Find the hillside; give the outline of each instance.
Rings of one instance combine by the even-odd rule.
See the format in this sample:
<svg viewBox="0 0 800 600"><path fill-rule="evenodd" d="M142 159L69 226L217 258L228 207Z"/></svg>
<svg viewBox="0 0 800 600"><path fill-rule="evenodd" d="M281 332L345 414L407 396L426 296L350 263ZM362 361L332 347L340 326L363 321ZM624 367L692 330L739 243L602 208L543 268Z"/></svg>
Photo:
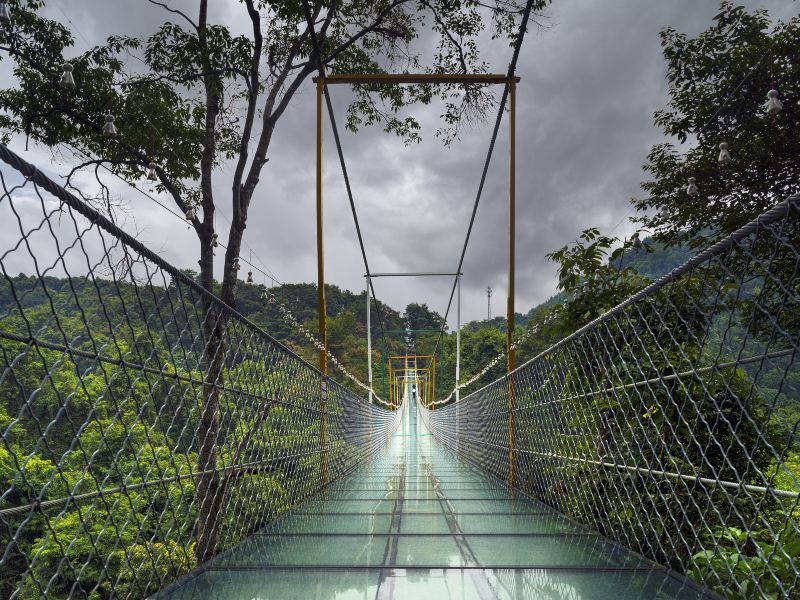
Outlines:
<svg viewBox="0 0 800 600"><path fill-rule="evenodd" d="M56 305L67 335L81 340L82 317L102 314L102 307L97 304L95 286L106 296L114 298L113 281L99 280L45 278L46 290L32 277L21 274L0 283L0 310L5 317L2 327L7 329L18 318L11 286L24 307L35 331L45 324L37 324L37 314L47 314L49 301ZM429 354L437 345L438 334L434 333L402 333L409 329L440 329L443 317L423 304L410 303L402 313L382 303L371 314L373 345L374 386L381 396L385 391L381 361L389 356L410 353ZM326 288L329 349L348 369L363 381L367 382L365 292L355 293L329 284ZM317 364L318 352L283 316L277 305L264 298L265 287L241 282L236 307L243 315L312 364ZM499 316L489 321L472 321L463 326L461 338L461 359L462 381L469 379L506 348L506 320ZM665 248L649 238L645 242L650 250L635 250L624 257L624 264L651 279L660 277L688 259L692 252L684 246ZM271 287L268 293L280 301L310 333L317 334L317 292L315 284L295 283ZM443 343L439 344L437 394L447 396L455 385L456 335L448 331ZM560 292L524 313L517 313L517 336L522 336L532 321L565 299ZM541 334L523 344L518 351L518 363L525 361L557 341ZM500 359L471 389L501 376L505 371L505 361ZM800 400L800 382L784 381L784 396ZM781 381L780 369L760 374L762 386ZM135 291L131 284L122 283L120 296L133 298ZM133 310L130 326L135 331L142 327ZM743 331L733 328L728 331L728 338L744 335ZM332 374L345 384L342 374L334 370ZM76 290L80 300L74 302L72 288Z"/></svg>

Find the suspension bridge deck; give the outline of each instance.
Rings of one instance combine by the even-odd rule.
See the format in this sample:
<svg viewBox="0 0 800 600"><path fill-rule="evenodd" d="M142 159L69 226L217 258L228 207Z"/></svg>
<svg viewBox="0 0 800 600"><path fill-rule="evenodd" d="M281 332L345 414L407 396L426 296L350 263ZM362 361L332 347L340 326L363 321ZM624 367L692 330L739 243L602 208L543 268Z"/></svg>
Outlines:
<svg viewBox="0 0 800 600"><path fill-rule="evenodd" d="M335 599L515 599L551 598L588 599L667 598L696 599L711 597L687 580L578 525L547 506L511 490L446 451L423 427L413 403L406 402L402 424L385 451L374 461L331 485L324 495L316 496L158 595L159 599L184 600L192 598Z"/></svg>

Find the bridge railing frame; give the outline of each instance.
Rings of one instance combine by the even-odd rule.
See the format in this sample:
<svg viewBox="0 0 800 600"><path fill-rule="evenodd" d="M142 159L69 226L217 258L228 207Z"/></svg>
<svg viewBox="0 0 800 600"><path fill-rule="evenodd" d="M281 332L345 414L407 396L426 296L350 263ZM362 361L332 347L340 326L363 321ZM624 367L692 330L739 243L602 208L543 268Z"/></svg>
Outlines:
<svg viewBox="0 0 800 600"><path fill-rule="evenodd" d="M401 414L365 400L325 375L103 215L0 144L0 159L9 167L0 171L0 355L0 598L72 598L114 594L121 598L145 598L195 568L201 560L199 544L204 543L206 558L231 547L364 461L382 448L397 425ZM326 390L325 406L319 404L319 389ZM209 361L219 361L222 369L208 369ZM199 519L202 502L210 518Z"/></svg>
<svg viewBox="0 0 800 600"><path fill-rule="evenodd" d="M800 340L800 196L792 196L504 376L455 403L421 411L425 424L438 439L471 463L605 535L730 597L796 597L800 592L800 484L797 394Z"/></svg>

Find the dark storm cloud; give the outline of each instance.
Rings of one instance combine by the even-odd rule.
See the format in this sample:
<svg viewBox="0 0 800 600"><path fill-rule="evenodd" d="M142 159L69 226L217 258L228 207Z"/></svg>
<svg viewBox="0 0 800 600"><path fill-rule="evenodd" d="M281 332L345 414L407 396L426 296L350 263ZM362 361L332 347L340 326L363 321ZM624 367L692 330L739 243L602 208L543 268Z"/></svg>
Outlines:
<svg viewBox="0 0 800 600"><path fill-rule="evenodd" d="M530 31L519 64L517 155L518 229L517 310L524 311L555 292L555 270L543 255L575 239L582 229L593 225L626 236L633 230L625 218L644 174L639 169L650 146L663 138L652 124L652 112L666 103L665 69L657 33L665 25L694 34L706 28L719 7L717 1L559 0L550 11L547 31ZM447 149L433 137L441 107L431 106L413 110L425 126L423 143L409 147L375 129L342 136L371 266L374 271L454 269L459 257L493 122L466 129L460 142ZM283 281L315 280L313 91L310 80L278 125L267 165L253 203L245 241ZM503 312L506 282L507 174L507 126L504 121L465 262L463 295L465 320L485 317L487 284L495 288L494 314ZM326 123L326 251L328 280L354 290L363 290L363 267L331 135ZM163 11L144 1L61 0L49 9L53 18L64 20L63 10L90 44L102 39L111 32L144 35L164 20ZM159 208L120 185L114 189L132 199L130 221L173 262L189 268L196 264L196 241L179 221L165 216ZM376 282L379 298L400 309L409 301L423 301L443 312L452 282L402 279ZM243 30L246 26L239 3L217 3L213 18ZM511 52L505 44L486 45L486 53L497 72L504 72ZM765 3L777 17L795 13L797 3L786 2L746 3L750 9ZM231 213L226 204L231 170L218 174L216 184L223 212ZM348 93L338 88L333 96L342 127ZM171 4L193 14L195 1L183 0ZM78 36L78 51L87 44ZM45 160L47 153L30 153Z"/></svg>

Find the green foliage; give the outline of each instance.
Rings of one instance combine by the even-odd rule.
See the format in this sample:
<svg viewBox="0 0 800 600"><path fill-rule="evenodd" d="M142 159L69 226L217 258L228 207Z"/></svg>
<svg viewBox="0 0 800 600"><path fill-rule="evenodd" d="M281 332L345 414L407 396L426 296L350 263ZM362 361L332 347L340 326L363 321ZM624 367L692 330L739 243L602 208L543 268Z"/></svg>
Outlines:
<svg viewBox="0 0 800 600"><path fill-rule="evenodd" d="M671 142L656 144L651 151L644 168L653 178L642 185L648 196L633 201L639 212L637 220L655 232L657 238L672 244L689 240L703 241L697 234L723 235L736 229L786 197L800 190L800 108L796 100L800 92L800 16L772 25L766 9L751 12L726 0L710 28L693 39L669 27L661 33L670 97L669 106L655 114L655 124L681 144L691 140L693 146L685 151ZM773 81L783 101L783 111L773 117L765 115L763 106ZM727 141L733 161L724 167L717 163L718 145ZM686 191L688 177L696 177L700 195L692 197Z"/></svg>
<svg viewBox="0 0 800 600"><path fill-rule="evenodd" d="M301 84L316 71L301 2L255 2L252 15L244 5L238 9L247 21L255 15L253 30L238 34L225 25L203 23L191 13L163 12L167 21L145 37L109 35L105 43L76 55L74 33L66 25L42 17L40 0L10 0L13 27L4 47L13 63L16 84L0 91L0 129L5 140L21 133L49 147L71 146L93 157L85 166L103 163L120 176L134 180L143 178L151 159L159 166L158 191L168 191L180 206L200 203L202 189L208 201L212 192L199 181L226 160L241 160L242 173L248 168L248 185L240 194L250 194L266 157L261 156L250 171L246 149L251 137L259 137L265 155L275 126ZM339 4L317 3L322 15L317 25L324 62L333 73L378 73L394 67L441 72L486 71L476 41L482 34L502 38L514 36L523 2L435 1L421 3L350 0ZM439 98L445 102L443 137L454 140L461 122L477 118L493 103L485 86L444 86L355 86L355 99L348 108L346 124L353 131L376 123L410 143L420 139L420 125L413 116L400 114L405 107ZM65 94L58 86L63 62L73 63L77 92ZM428 64L413 42L429 31L433 33L436 48ZM118 139L112 141L102 135L105 114L117 116ZM548 0L534 2L536 10L546 7ZM260 119L263 111L263 129L253 124Z"/></svg>
<svg viewBox="0 0 800 600"><path fill-rule="evenodd" d="M668 141L653 147L644 168L653 179L643 184L647 197L633 201L639 215L634 219L655 234L639 249L590 227L575 243L547 255L558 265L560 297L530 320L546 343L526 342L528 352L540 352L549 341L569 335L691 257L694 250L734 230L798 190L800 135L798 47L800 18L771 26L766 10L751 12L725 1L711 28L692 39L669 27L661 33L669 82L670 106L656 113L656 124L680 144L693 143L688 151ZM579 394L559 401L553 421L565 435L555 438L548 450L566 455L608 456L623 463L631 447L637 464L656 464L668 472L769 486L794 493L798 488L796 427L800 413L800 391L791 360L778 358L678 379L629 392ZM768 229L755 239L742 241L725 255L684 276L606 322L608 329L572 339L568 348L546 358L556 365L563 358L565 373L545 379L539 394L563 394L563 390L597 390L618 381L659 379L678 370L784 349L800 331L795 295L797 229L793 220L780 223L780 234ZM554 482L544 493L563 511L610 533L648 527L641 548L660 562L679 568L690 564L689 575L730 598L793 597L800 550L796 500L769 494L756 503L731 500L720 490L708 492L684 486L661 487L642 475L556 463L543 465L536 479L520 483L536 491L537 480ZM783 101L783 111L771 118L762 109L773 79ZM725 526L707 539L698 539L696 523L705 523L710 513ZM538 425L520 413L517 436L535 439ZM717 162L718 144L727 141L733 160L723 167ZM690 197L686 191L689 176L696 178L700 194ZM626 495L632 491L650 505L645 510ZM599 342L612 346L604 352L592 347ZM691 542L683 548L673 545L675 538ZM670 520L653 521L652 515L668 515ZM731 506L727 515L720 515L720 506Z"/></svg>
<svg viewBox="0 0 800 600"><path fill-rule="evenodd" d="M624 261L626 253L644 252L633 247L633 242L628 241L611 250L613 246L619 242L618 238L601 235L597 228L585 229L575 243L550 253L546 256L558 265L559 281L559 290L566 295L566 299L552 309L552 326L564 333L570 333L604 313L644 286L649 281L639 275L629 262Z"/></svg>
<svg viewBox="0 0 800 600"><path fill-rule="evenodd" d="M19 590L19 598L67 597L77 589L93 597L125 596L145 597L196 566L194 528L197 519L196 476L198 461L196 441L201 403L201 377L191 356L191 339L183 337L184 351L174 351L186 322L162 323L156 315L175 289L154 287L149 295L129 284L98 279L37 279L19 275L0 284L0 304L4 330L36 332L38 339L57 344L68 338L75 349L102 353L103 361L6 340L0 342L5 374L0 384L0 509L35 506L2 519L15 538L0 576L0 598ZM219 400L223 419L216 465L246 464L270 458L269 467L253 472L228 471L220 480L234 503L222 514L220 548L228 548L315 492L319 481L317 413L309 409L308 378L297 377L298 361L272 356L267 362L241 356L226 366L221 379L228 383ZM332 343L345 357L363 362L363 297L331 287ZM260 295L260 286L243 286L241 308L269 330L280 318ZM300 309L314 305L315 286L293 286L276 292L295 301ZM352 449L339 439L331 441L331 464L353 459ZM121 311L127 306L125 325L110 331L104 311ZM286 404L255 403L238 390L286 400ZM134 366L138 362L160 367L161 372L143 371ZM330 399L329 415L341 413L337 398ZM38 502L57 502L47 509L35 509ZM387 309L387 317L401 322L401 316ZM79 502L68 498L85 495Z"/></svg>
<svg viewBox="0 0 800 600"><path fill-rule="evenodd" d="M771 530L747 531L733 527L726 527L709 545L710 549L701 551L693 556L689 575L700 581L717 581L710 587L719 594L730 599L757 599L778 600L787 597L787 588L796 578L796 564L800 557L800 533L788 526L776 533ZM764 578L757 584L758 577L765 572L771 573L775 578ZM777 581L785 582L785 586L779 586Z"/></svg>
<svg viewBox="0 0 800 600"><path fill-rule="evenodd" d="M598 432L591 435L568 435L554 452L569 455L578 447L581 455L624 456L627 448L636 448L636 464L659 464L665 471L693 475L703 471L709 478L764 485L765 479L780 490L797 491L799 471L795 455L778 460L783 448L797 447L793 438L800 402L794 375L787 370L787 362L778 360L717 369L713 373L642 389L632 399L623 391L574 397L558 403L558 412L565 432ZM590 374L603 374L603 385L609 374L634 372L637 380L655 379L675 372L677 365L709 365L738 348L739 356L758 356L787 342L775 342L774 320L760 325L760 318L779 314L786 301L785 282L790 270L780 266L785 253L767 233L762 240L733 249L718 263L713 261L653 293L634 309L616 313L610 332L579 337L572 341L566 363L580 355L580 370L568 365L567 372L538 391L546 397L551 384L559 389L598 389ZM676 536L689 541L697 534L693 524L726 500L718 495L676 486L666 491L639 475L631 474L623 486L612 471L560 466L548 475L559 482L546 492L557 496L560 510L602 527L633 529L651 518L626 497L631 488L649 499L648 513L672 516L671 523L654 523L647 550L660 562L678 567L691 562L691 576L732 597L759 597L759 588L769 597L783 597L778 581L790 586L797 563L796 507L769 497L759 504L741 503L736 510L737 523L751 523L753 531L734 545L730 530L718 539L702 539L704 550L688 556L675 549L662 555L657 550ZM650 280L639 273L638 268L657 278L689 257L686 245L667 246L648 240L642 249L632 248L630 241L610 252L616 241L590 228L573 244L548 255L558 264L563 301L548 311L548 319L533 318L545 334L559 338L590 322L647 285ZM769 257L771 289L751 283L760 280L765 255ZM581 499L597 497L620 509L610 514ZM534 439L537 422L527 422L524 413L517 424L518 431L530 428ZM593 347L601 339L614 350L600 353ZM624 436L610 433L625 423ZM671 507L682 507L677 518ZM569 489L570 494L558 494L560 488Z"/></svg>

